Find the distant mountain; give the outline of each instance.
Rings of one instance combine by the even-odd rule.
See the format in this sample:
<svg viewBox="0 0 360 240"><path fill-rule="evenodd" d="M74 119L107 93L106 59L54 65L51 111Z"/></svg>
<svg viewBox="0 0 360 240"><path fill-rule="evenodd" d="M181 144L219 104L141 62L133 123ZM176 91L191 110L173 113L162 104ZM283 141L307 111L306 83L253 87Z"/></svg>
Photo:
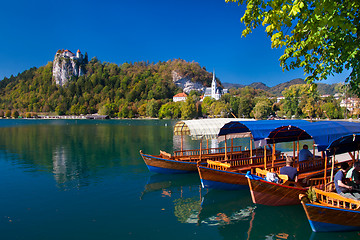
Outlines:
<svg viewBox="0 0 360 240"><path fill-rule="evenodd" d="M277 85L271 88L260 82L256 82L249 85L236 84L228 83L223 83L224 88L242 88L246 86L253 87L251 88L257 89L261 89L269 92L277 96L282 96L282 91L287 88L288 88L293 85L301 84L305 84L307 83L303 80L305 79L297 78L290 81L283 83ZM333 95L337 93L337 85L339 84L333 84L317 83L317 88L321 96L322 95Z"/></svg>
<svg viewBox="0 0 360 240"><path fill-rule="evenodd" d="M246 86L241 84L229 83L225 82L221 84L223 85L223 87L227 89L234 88L242 88Z"/></svg>
<svg viewBox="0 0 360 240"><path fill-rule="evenodd" d="M293 85L300 84L305 84L305 83L304 79L298 78L287 82L279 84L271 88L270 88L269 92L277 96L281 96L282 95L282 91L286 88L288 88Z"/></svg>
<svg viewBox="0 0 360 240"><path fill-rule="evenodd" d="M320 95L328 95L326 94L332 95L336 95L334 94L338 93L338 89L339 83L333 84L318 83L317 86L318 92L319 90Z"/></svg>
<svg viewBox="0 0 360 240"><path fill-rule="evenodd" d="M261 89L267 91L271 90L269 89L271 88L267 86L263 83L259 82L255 82L249 85L249 87L251 87L255 89Z"/></svg>

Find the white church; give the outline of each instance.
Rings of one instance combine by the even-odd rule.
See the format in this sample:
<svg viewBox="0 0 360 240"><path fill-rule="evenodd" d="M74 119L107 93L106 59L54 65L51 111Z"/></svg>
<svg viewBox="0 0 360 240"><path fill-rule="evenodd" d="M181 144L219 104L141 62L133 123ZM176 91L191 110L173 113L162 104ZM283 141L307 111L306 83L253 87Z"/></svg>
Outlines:
<svg viewBox="0 0 360 240"><path fill-rule="evenodd" d="M219 100L223 94L228 93L228 89L223 89L220 87L218 87L216 82L215 75L215 70L213 73L213 77L211 87L207 88L205 88L204 97L210 97L216 100Z"/></svg>

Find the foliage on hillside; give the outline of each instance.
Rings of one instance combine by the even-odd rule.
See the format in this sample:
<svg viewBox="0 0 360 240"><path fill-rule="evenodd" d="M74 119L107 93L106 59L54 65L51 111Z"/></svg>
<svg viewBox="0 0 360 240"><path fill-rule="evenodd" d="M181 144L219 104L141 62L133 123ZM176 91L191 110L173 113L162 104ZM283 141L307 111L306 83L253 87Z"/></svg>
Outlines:
<svg viewBox="0 0 360 240"><path fill-rule="evenodd" d="M172 78L172 72L176 71L180 75L201 83L209 87L213 74L208 72L197 63L176 59L165 62L153 63L138 62L119 65L105 62L101 63L97 58L93 58L86 66L86 75L74 78L64 87L57 86L52 79L52 61L40 68L32 68L14 77L6 78L0 82L0 117L11 117L16 118L20 115L26 117L38 114L76 115L97 113L114 117L127 118L142 117L179 119L191 119L201 117L240 117L262 119L266 119L270 116L305 118L305 117L332 118L342 118L344 114L343 110L340 106L340 100L336 100L332 97L322 98L319 90L311 92L308 85L301 84L293 85L298 82L303 83L303 79L296 79L278 86L278 90L282 89L282 95L286 98L278 102L274 94L262 89L258 89L248 86L237 89L233 88L218 101L208 97L200 101L201 92L191 91L185 102L173 102L172 97L182 90L175 85ZM262 83L255 86L266 86Z"/></svg>
<svg viewBox="0 0 360 240"><path fill-rule="evenodd" d="M172 82L172 71L176 71L180 75L201 83L205 86L211 85L212 74L208 72L197 63L193 62L187 62L180 59L170 60L166 62L150 63L140 62L118 65L111 63L101 63L95 56L86 66L86 75L73 79L64 87L60 87L54 84L52 80L52 61L46 65L37 69L33 68L22 73L15 77L7 78L3 79L0 83L0 109L15 109L21 112L55 112L60 115L67 114L86 114L99 112L113 116L117 113L124 117L132 117L139 113L141 106L151 101L156 102L158 106L168 101L177 93L182 91Z"/></svg>

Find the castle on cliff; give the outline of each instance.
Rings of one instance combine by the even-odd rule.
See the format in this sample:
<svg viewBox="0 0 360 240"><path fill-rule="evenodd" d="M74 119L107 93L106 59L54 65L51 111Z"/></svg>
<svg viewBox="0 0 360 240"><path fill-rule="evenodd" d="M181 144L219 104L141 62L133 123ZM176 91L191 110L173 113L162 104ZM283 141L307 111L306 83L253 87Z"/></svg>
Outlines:
<svg viewBox="0 0 360 240"><path fill-rule="evenodd" d="M70 51L66 49L67 50L58 50L55 56L53 64L53 78L54 82L58 85L63 86L74 76L75 77L81 76L85 74L85 65L86 63L84 58L83 55L79 49L75 54Z"/></svg>

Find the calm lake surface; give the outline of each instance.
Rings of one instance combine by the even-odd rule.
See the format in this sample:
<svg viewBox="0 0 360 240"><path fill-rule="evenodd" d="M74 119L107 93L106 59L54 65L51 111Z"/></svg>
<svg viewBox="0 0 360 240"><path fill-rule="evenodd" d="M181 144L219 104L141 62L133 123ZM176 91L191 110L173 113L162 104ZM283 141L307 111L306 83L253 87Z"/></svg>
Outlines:
<svg viewBox="0 0 360 240"><path fill-rule="evenodd" d="M201 189L198 174L174 175L150 174L139 153L140 148L144 153L158 154L160 149L169 152L179 149L180 139L173 136L173 127L176 121L155 120L0 120L0 233L1 239L124 239L324 239L360 239L359 232L343 233L312 233L304 212L301 206L270 207L253 204L248 190L236 191L220 191ZM186 139L185 147L190 148L197 147L200 142ZM292 145L282 145L283 150L292 150Z"/></svg>

